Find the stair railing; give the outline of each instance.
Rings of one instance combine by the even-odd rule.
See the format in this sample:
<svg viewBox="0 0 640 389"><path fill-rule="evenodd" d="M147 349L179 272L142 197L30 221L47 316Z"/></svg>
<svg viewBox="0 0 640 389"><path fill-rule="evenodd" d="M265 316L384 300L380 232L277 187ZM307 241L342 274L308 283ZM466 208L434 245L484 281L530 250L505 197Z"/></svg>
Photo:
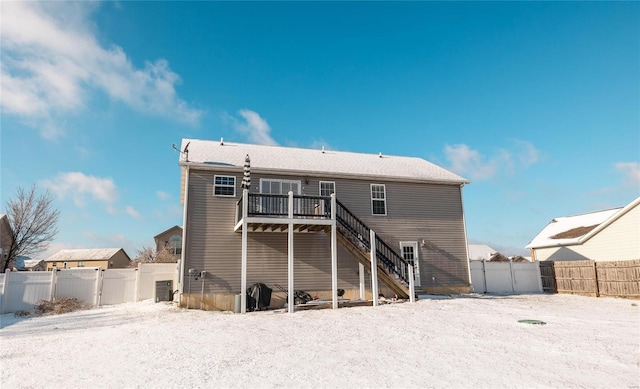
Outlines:
<svg viewBox="0 0 640 389"><path fill-rule="evenodd" d="M371 247L370 240L370 228L344 206L343 204L336 200L337 207L336 212L336 218L340 229L354 244L369 251ZM408 262L398 254L385 242L376 234L376 240L375 245L378 262L391 274L395 274L402 282L408 285L409 279Z"/></svg>

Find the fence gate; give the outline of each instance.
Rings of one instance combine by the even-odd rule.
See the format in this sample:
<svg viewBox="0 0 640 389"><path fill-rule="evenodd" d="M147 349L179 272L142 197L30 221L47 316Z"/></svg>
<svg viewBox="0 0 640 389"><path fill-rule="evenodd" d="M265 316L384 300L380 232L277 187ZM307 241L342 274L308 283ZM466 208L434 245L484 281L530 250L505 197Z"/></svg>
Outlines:
<svg viewBox="0 0 640 389"><path fill-rule="evenodd" d="M551 261L542 261L539 262L541 277L542 284L544 292L557 293L557 289L555 279L555 272L553 264L555 264Z"/></svg>

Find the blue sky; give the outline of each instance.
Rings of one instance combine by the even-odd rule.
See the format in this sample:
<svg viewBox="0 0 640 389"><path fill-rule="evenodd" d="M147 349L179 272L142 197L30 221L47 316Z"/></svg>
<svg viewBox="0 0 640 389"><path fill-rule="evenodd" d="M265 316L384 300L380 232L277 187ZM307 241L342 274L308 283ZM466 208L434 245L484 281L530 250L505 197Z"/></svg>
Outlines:
<svg viewBox="0 0 640 389"><path fill-rule="evenodd" d="M18 188L34 184L53 193L61 213L58 237L45 255L63 248L124 247L132 257L140 247L153 245L153 236L181 222L178 156L171 146L185 137L330 149L423 157L472 180L463 192L469 242L486 243L508 254L525 253L524 246L554 217L624 206L640 194L640 3L634 2L239 2L34 2L24 3L2 2L1 73L1 209Z"/></svg>

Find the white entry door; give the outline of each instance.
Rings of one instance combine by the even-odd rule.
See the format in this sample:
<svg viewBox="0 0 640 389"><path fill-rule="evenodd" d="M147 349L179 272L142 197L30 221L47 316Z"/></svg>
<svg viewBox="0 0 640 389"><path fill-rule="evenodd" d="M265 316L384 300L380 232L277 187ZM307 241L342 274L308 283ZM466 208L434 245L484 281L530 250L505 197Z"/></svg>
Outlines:
<svg viewBox="0 0 640 389"><path fill-rule="evenodd" d="M414 269L415 286L421 286L420 275L420 267L418 253L418 243L414 241L410 242L400 242L400 247L403 258L408 262L413 265Z"/></svg>

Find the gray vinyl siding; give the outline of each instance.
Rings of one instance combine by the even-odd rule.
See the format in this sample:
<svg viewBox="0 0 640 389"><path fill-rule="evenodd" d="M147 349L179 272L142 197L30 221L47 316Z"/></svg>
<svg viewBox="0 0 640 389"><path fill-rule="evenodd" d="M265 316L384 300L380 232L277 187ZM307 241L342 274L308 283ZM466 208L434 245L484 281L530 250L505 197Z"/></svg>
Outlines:
<svg viewBox="0 0 640 389"><path fill-rule="evenodd" d="M399 241L418 241L422 286L469 285L460 189L459 185L448 185L343 179L332 177L311 177L256 174L252 171L250 192L259 192L260 178L300 180L302 195L319 195L319 181L334 181L336 185L336 196L349 210L378 233L388 244L399 253ZM241 269L241 234L233 231L236 216L236 203L241 196L242 171L232 174L191 169L189 181L185 274L190 267L208 273L204 292L240 293ZM323 232L315 233L298 233L294 235L295 288L307 290L331 290L331 266L330 237ZM287 233L256 233L248 232L248 284L262 282L272 287L274 283L287 287ZM338 287L346 289L359 287L358 262L338 246ZM371 211L370 183L386 184L387 216L372 216ZM236 176L236 198L213 196L213 182L215 174Z"/></svg>

